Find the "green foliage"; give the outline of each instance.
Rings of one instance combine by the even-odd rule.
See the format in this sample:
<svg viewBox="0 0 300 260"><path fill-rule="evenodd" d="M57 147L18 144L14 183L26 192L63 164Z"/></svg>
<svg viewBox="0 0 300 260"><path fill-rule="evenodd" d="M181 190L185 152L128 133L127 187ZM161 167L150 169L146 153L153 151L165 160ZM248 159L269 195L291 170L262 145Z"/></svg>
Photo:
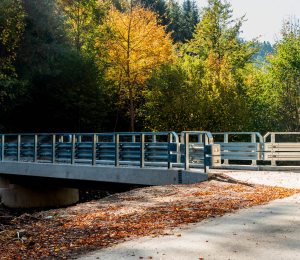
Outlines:
<svg viewBox="0 0 300 260"><path fill-rule="evenodd" d="M300 35L299 31L300 27L299 22L294 20L289 20L284 25L282 31L282 39L276 42L277 52L269 58L269 64L265 83L268 87L268 89L272 95L272 100L274 100L276 114L276 118L274 118L274 126L282 131L300 131L300 116L299 112L300 108L300 41Z"/></svg>
<svg viewBox="0 0 300 260"><path fill-rule="evenodd" d="M168 24L167 31L172 33L172 38L175 43L185 43L193 38L193 34L196 26L199 21L198 14L198 9L195 1L187 0L183 2L182 6L178 5L180 4L174 0L167 1L167 7L166 11L167 11Z"/></svg>
<svg viewBox="0 0 300 260"><path fill-rule="evenodd" d="M94 58L80 55L76 53L71 52L64 57L60 63L58 69L62 72L54 77L48 77L45 82L42 78L33 94L35 102L31 105L34 111L37 105L37 99L41 107L44 106L44 110L41 114L51 114L51 118L44 119L43 130L50 129L55 132L63 131L66 132L97 132L102 130L104 125L106 115L103 92L101 85L101 73L96 65Z"/></svg>
<svg viewBox="0 0 300 260"><path fill-rule="evenodd" d="M105 121L105 117L107 113L105 107L105 97L101 85L101 73L93 58L85 56L79 55L75 52L69 50L64 56L56 68L60 73L53 75L42 75L36 76L27 89L26 95L21 95L23 98L19 104L14 104L13 108L9 110L9 114L4 112L0 115L2 120L6 126L6 129L14 132L22 128L22 132L93 132L102 131Z"/></svg>
<svg viewBox="0 0 300 260"><path fill-rule="evenodd" d="M56 0L47 0L43 1L33 0L25 0L23 4L26 14L25 22L26 26L15 63L16 72L19 76L19 80L10 80L6 88L9 95L5 95L0 110L0 123L6 131L27 132L83 132L100 131L104 125L106 113L103 108L105 99L101 86L102 72L96 64L93 55L88 53L81 54L69 44L70 41L65 30L66 17L62 12ZM0 83L0 90L4 87Z"/></svg>
<svg viewBox="0 0 300 260"><path fill-rule="evenodd" d="M169 24L169 20L170 21L167 15L167 5L165 1L163 0L140 0L137 2L140 2L143 7L148 9L158 14L158 16L161 20L161 24L164 25L165 25Z"/></svg>
<svg viewBox="0 0 300 260"><path fill-rule="evenodd" d="M269 63L268 62L267 60L268 56L273 55L275 52L275 45L269 44L271 43L267 41L266 43L265 41L262 43L258 43L258 45L260 49L258 53L252 56L253 60L257 61L263 64L265 62Z"/></svg>
<svg viewBox="0 0 300 260"><path fill-rule="evenodd" d="M128 28L123 30L123 34L118 39L116 27L112 29L112 24L117 22L122 28L126 23L125 16L131 5L121 0L106 1L90 0L1 0L0 8L0 131L13 132L78 132L123 131L133 130L133 124L139 130L145 129L159 131L207 130L212 132L231 131L300 131L300 80L300 27L298 21L291 19L285 22L282 32L282 38L273 46L268 42L259 43L256 39L246 42L238 36L245 16L233 20L231 6L227 1L217 0L208 0L208 6L199 11L194 0L185 0L181 5L175 0L136 0L135 4L142 4L148 11L139 17L132 15L129 27L136 28L128 33ZM138 25L144 20L149 9L155 12L146 22L147 26L155 21L155 29L149 30L150 40L142 34L144 26ZM157 26L161 29L160 34L169 38L166 50L159 41ZM112 15L113 5L119 10L118 17ZM122 59L120 70L115 65ZM169 32L174 43L180 43L173 46L169 37ZM129 64L131 69L120 73ZM163 56L163 62L159 62L158 57ZM124 55L124 45L128 49ZM104 22L109 20L109 26ZM134 55L129 55L134 50ZM157 52L158 56L152 55Z"/></svg>
<svg viewBox="0 0 300 260"><path fill-rule="evenodd" d="M232 65L233 70L244 68L250 61L253 55L258 52L257 48L253 47L255 44L255 40L245 43L239 40L240 29L244 20L244 17L234 20L232 20L232 11L229 3L222 4L222 1L218 0L208 0L208 7L203 8L200 14L200 18L201 22L197 25L194 35L194 39L192 39L190 43L186 45L186 50L193 55L197 55L203 59L207 59L212 51L215 54L217 59L221 59L224 57L228 57L229 61Z"/></svg>
<svg viewBox="0 0 300 260"><path fill-rule="evenodd" d="M13 63L17 56L17 50L23 34L24 28L24 21L25 13L23 8L21 5L21 0L4 0L0 2L0 81L6 80L13 76L13 77L17 76Z"/></svg>
<svg viewBox="0 0 300 260"><path fill-rule="evenodd" d="M182 26L183 22L182 9L178 2L174 1L175 0L170 0L167 4L167 16L169 20L169 24L167 28L168 32L172 32L172 38L175 43L181 42L184 41L183 30L184 30Z"/></svg>
<svg viewBox="0 0 300 260"><path fill-rule="evenodd" d="M42 1L36 0L24 0L23 5L27 15L25 19L26 29L24 33L24 38L21 44L21 49L16 62L20 76L28 78L33 77L36 75L54 75L60 72L56 69L56 65L63 56L67 48L67 39L63 29L63 25L65 18L59 8L58 10L56 0L46 0Z"/></svg>
<svg viewBox="0 0 300 260"><path fill-rule="evenodd" d="M207 130L215 132L226 131L244 131L249 128L251 101L251 81L248 76L249 72L248 68L252 61L251 57L258 51L253 46L255 42L242 43L238 37L243 18L239 19L234 23L231 19L232 14L228 3L222 4L221 0L208 0L209 6L202 9L200 17L201 21L196 28L193 39L184 46L186 53L177 65L176 69L162 70L161 75L153 77L158 79L151 82L152 90L146 103L147 118L149 122L149 128L156 130L170 130L170 127L175 125L177 131L188 130ZM176 78L177 73L182 77Z"/></svg>
<svg viewBox="0 0 300 260"><path fill-rule="evenodd" d="M60 0L60 4L66 17L67 18L65 22L66 30L68 36L71 40L74 47L79 51L89 52L93 52L94 48L96 33L99 26L101 26L105 13L107 10L108 6L107 2L100 4L98 0Z"/></svg>
<svg viewBox="0 0 300 260"><path fill-rule="evenodd" d="M197 90L194 85L190 86L188 83L188 76L186 71L180 64L161 66L160 70L156 71L148 82L149 90L146 97L146 104L144 108L140 110L140 114L145 115L146 124L146 128L155 131L173 131L180 132L183 130L192 130L194 118L191 116L196 106L195 93Z"/></svg>
<svg viewBox="0 0 300 260"><path fill-rule="evenodd" d="M182 30L182 38L183 36L182 42L184 43L192 39L193 38L193 34L195 30L196 25L199 23L198 13L198 9L195 1L187 0L185 0L183 3L182 14Z"/></svg>
<svg viewBox="0 0 300 260"><path fill-rule="evenodd" d="M18 51L23 35L25 25L24 23L25 13L20 0L4 0L0 2L0 106L1 104L0 110L7 110L8 108L13 106L12 101L17 102L19 101L15 98L19 95L16 94L23 91L23 84L25 83L17 79L18 76L15 67L14 62L17 57ZM18 85L16 93L12 91L14 85ZM7 100L9 100L9 104L8 107L4 107ZM1 122L0 124L0 130L1 128Z"/></svg>

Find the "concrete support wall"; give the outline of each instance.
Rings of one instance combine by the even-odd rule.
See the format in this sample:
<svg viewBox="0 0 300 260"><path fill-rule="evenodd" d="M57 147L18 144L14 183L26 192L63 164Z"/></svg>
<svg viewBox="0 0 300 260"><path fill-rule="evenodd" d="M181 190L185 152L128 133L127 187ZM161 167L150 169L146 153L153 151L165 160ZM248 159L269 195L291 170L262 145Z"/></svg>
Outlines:
<svg viewBox="0 0 300 260"><path fill-rule="evenodd" d="M183 170L182 173L182 183L184 184L188 184L200 182L207 181L208 179L208 175L207 173L197 172Z"/></svg>
<svg viewBox="0 0 300 260"><path fill-rule="evenodd" d="M78 202L79 198L79 194L78 189L64 188L43 188L45 189L39 188L40 189L34 188L30 188L18 185L13 184L11 188L7 189L2 189L1 193L2 195L2 200L6 206L17 208L26 208L41 207L58 206L69 205Z"/></svg>
<svg viewBox="0 0 300 260"><path fill-rule="evenodd" d="M50 187L44 182L39 185L31 185L30 183L20 184L15 183L13 176L11 178L0 176L0 196L2 202L3 200L4 205L15 208L28 208L39 207L60 206L69 205L78 202L79 198L79 193L78 189L55 187Z"/></svg>

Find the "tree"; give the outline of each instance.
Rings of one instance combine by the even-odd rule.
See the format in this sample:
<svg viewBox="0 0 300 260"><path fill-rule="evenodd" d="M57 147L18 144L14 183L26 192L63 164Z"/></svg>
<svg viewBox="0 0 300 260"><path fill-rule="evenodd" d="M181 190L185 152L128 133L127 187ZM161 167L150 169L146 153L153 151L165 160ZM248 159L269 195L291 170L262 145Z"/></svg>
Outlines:
<svg viewBox="0 0 300 260"><path fill-rule="evenodd" d="M243 18L239 19L234 23L231 18L232 12L228 3L223 4L220 0L208 0L208 7L202 9L200 17L200 22L197 26L192 39L184 45L184 53L182 58L178 60L184 79L179 82L184 82L184 85L180 86L175 85L180 99L175 100L169 90L171 87L169 84L170 80L164 72L153 86L151 93L158 93L150 96L152 100L146 106L150 128L161 131L168 130L169 126L173 124L178 126L177 131L180 131L188 129L192 130L225 131L244 131L249 128L249 123L251 120L251 115L250 106L252 102L251 91L251 81L249 77L249 66L252 62L252 56L258 51L255 47L255 41L244 43L240 41L238 37ZM180 100L181 106L177 105L175 110L172 113L172 117L167 118L163 115L169 114L173 105L168 100L172 100L176 103ZM170 123L175 120L180 120L183 122ZM166 97L162 97L161 93L165 93ZM172 70L170 76L174 77ZM157 124L158 120L162 123ZM161 104L161 100L165 100ZM160 104L156 106L152 104Z"/></svg>
<svg viewBox="0 0 300 260"><path fill-rule="evenodd" d="M132 5L122 13L112 6L106 21L107 29L111 34L105 39L97 38L96 46L100 53L103 48L107 48L107 61L109 68L106 73L108 79L115 81L118 87L114 90L121 97L120 102L124 104L129 98L130 106L131 131L134 131L135 113L135 107L134 103L139 97L143 95L144 85L145 80L150 77L151 73L160 65L170 62L173 58L173 48L170 35L165 32L165 27L160 25L155 13L145 9L138 5L134 6Z"/></svg>
<svg viewBox="0 0 300 260"><path fill-rule="evenodd" d="M102 90L103 72L89 49L85 52L86 43L80 52L73 45L74 41L70 40L68 31L65 25L69 18L63 13L59 0L23 0L22 5L26 13L23 36L20 40L16 58L13 65L18 76L17 80L9 80L9 85L6 89L7 94L3 98L0 108L0 116L1 124L6 132L94 132L103 130L106 112L104 108L105 97ZM0 82L0 93L3 88L2 82Z"/></svg>
<svg viewBox="0 0 300 260"><path fill-rule="evenodd" d="M192 40L186 44L186 48L188 55L194 56L197 63L202 65L198 68L204 72L200 85L203 101L205 114L207 119L207 129L215 129L212 131L227 131L231 129L235 131L242 130L244 123L248 120L246 115L249 111L248 100L249 102L247 79L247 66L252 63L252 56L259 51L255 46L256 40L244 43L238 38L240 29L244 20L244 16L232 21L232 14L231 5L225 1L224 5L221 0L208 0L208 7L203 8L200 14L200 22L197 26Z"/></svg>
<svg viewBox="0 0 300 260"><path fill-rule="evenodd" d="M152 77L147 80L147 84L149 89L147 92L145 106L140 111L141 115L145 117L145 126L147 130L156 131L171 131L180 132L184 130L195 130L195 119L192 115L198 110L196 97L198 89L196 85L190 85L186 69L182 65L179 61L177 63L164 65L158 70L153 73Z"/></svg>
<svg viewBox="0 0 300 260"><path fill-rule="evenodd" d="M102 24L102 20L104 17L105 12L107 8L107 3L101 3L97 0L60 0L60 3L67 18L65 23L68 36L72 41L72 43L78 51L85 51L85 52L93 50L94 46L94 34L97 28Z"/></svg>
<svg viewBox="0 0 300 260"><path fill-rule="evenodd" d="M21 0L4 0L0 2L0 80L6 79L11 75L16 76L14 67L12 62L16 59L17 53L17 49L19 46L24 30L25 25L24 23L25 13L23 8L21 5Z"/></svg>
<svg viewBox="0 0 300 260"><path fill-rule="evenodd" d="M202 59L207 59L211 52L215 53L217 58L228 57L233 69L236 70L245 67L251 60L252 56L258 52L258 48L255 48L256 39L245 43L240 40L239 37L240 29L244 20L244 16L235 20L232 20L232 12L230 3L225 2L224 5L221 0L208 0L208 7L203 8L200 13L200 18L201 22L197 24L193 39L188 43L186 45L188 53L195 55Z"/></svg>
<svg viewBox="0 0 300 260"><path fill-rule="evenodd" d="M195 30L196 25L199 23L198 13L198 9L196 4L195 1L187 0L185 0L183 3L182 18L182 31L183 37L182 41L183 43L187 42L193 38L193 34Z"/></svg>
<svg viewBox="0 0 300 260"><path fill-rule="evenodd" d="M276 42L277 52L272 55L268 59L270 63L267 71L265 83L268 87L269 92L275 106L276 112L276 128L281 131L300 131L300 63L300 22L294 19L290 19L284 22L281 34L282 34L282 38Z"/></svg>
<svg viewBox="0 0 300 260"><path fill-rule="evenodd" d="M31 80L30 77L34 77L38 75L53 75L59 73L55 68L56 68L55 64L62 58L66 50L68 41L67 37L66 37L63 25L66 19L57 4L57 0L45 0L41 1L37 0L24 0L22 4L26 13L26 17L24 21L26 25L26 28L23 39L20 44L21 48L16 65L17 69L22 76L26 77L27 80Z"/></svg>
<svg viewBox="0 0 300 260"><path fill-rule="evenodd" d="M185 0L181 7L178 2L174 0L167 1L167 16L169 23L167 29L168 32L172 32L172 38L175 43L185 43L193 38L193 34L196 26L199 22L198 11L195 1Z"/></svg>
<svg viewBox="0 0 300 260"><path fill-rule="evenodd" d="M164 25L164 26L169 24L169 19L167 15L167 2L166 4L165 0L138 0L139 3L140 1L141 7L142 7L154 12L158 15L160 19L159 20L160 24Z"/></svg>
<svg viewBox="0 0 300 260"><path fill-rule="evenodd" d="M167 18L168 16L170 22L167 28L167 31L172 33L171 37L175 43L182 42L184 41L184 37L183 35L184 31L183 24L182 9L178 2L173 1L175 0L170 0L167 4Z"/></svg>
<svg viewBox="0 0 300 260"><path fill-rule="evenodd" d="M265 41L263 42L259 42L258 45L260 49L258 53L253 56L253 60L258 61L261 65L262 67L265 62L268 63L267 58L269 56L276 52L275 47L276 46L269 43L271 42L265 42Z"/></svg>
<svg viewBox="0 0 300 260"><path fill-rule="evenodd" d="M24 25L25 12L21 4L21 0L4 0L0 2L0 103L3 108L4 101L13 97L13 84L23 85L17 78L17 75L15 67L14 62L17 57L18 51L23 35L25 24Z"/></svg>

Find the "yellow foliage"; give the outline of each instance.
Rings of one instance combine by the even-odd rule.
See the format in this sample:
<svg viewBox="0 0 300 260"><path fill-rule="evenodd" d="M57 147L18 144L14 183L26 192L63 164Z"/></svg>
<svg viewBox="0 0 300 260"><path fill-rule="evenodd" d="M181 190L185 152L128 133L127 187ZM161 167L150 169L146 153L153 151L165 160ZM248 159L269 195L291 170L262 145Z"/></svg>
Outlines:
<svg viewBox="0 0 300 260"><path fill-rule="evenodd" d="M130 99L131 106L130 109L132 119L134 114L133 99L143 95L142 86L145 81L157 67L170 62L174 60L172 40L170 34L166 33L164 26L160 25L156 13L138 6L132 6L123 12L118 11L116 8L112 7L106 19L106 30L110 32L104 35L104 38L97 38L95 47L100 50L106 49L106 61L109 66L106 72L107 79L118 82L118 87L115 91L120 95L122 100Z"/></svg>
<svg viewBox="0 0 300 260"><path fill-rule="evenodd" d="M106 44L108 49L108 61L111 66L108 72L109 76L119 80L120 74L124 75L123 80L134 85L143 83L145 80L156 66L163 64L172 60L172 43L170 38L170 34L166 34L164 26L159 25L155 13L147 10L137 5L122 13L113 7L110 11L108 16L106 22L113 34L113 36L107 34ZM103 46L99 41L96 46Z"/></svg>

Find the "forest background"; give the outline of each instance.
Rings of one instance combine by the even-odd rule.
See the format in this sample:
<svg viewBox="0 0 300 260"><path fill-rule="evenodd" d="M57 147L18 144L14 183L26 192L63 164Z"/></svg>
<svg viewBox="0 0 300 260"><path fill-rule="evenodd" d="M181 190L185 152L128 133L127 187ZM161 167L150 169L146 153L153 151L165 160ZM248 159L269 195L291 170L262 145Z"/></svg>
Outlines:
<svg viewBox="0 0 300 260"><path fill-rule="evenodd" d="M132 0L131 2L120 0L1 0L0 5L0 133L27 132L76 132L166 131L205 130L213 132L230 131L257 131L263 134L268 131L299 131L300 87L300 25L294 17L283 22L282 31L275 45L255 39L246 41L239 37L241 27L246 18L232 19L233 7L224 0L208 0L207 7L199 9L193 0L185 0L182 5L174 0Z"/></svg>

